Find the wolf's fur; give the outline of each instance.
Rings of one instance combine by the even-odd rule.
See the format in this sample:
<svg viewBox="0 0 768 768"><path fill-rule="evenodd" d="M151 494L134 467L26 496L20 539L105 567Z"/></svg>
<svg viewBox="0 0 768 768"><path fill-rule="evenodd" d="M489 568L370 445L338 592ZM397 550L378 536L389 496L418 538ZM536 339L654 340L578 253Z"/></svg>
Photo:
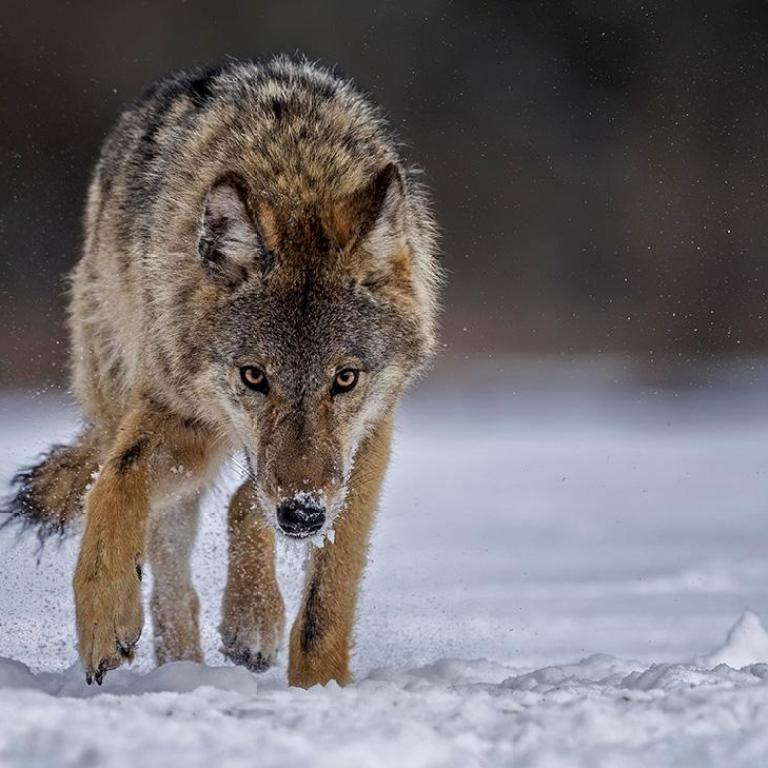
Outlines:
<svg viewBox="0 0 768 768"><path fill-rule="evenodd" d="M393 409L404 386L418 374L433 353L439 272L435 259L435 232L426 191L402 160L379 112L349 83L308 62L279 57L264 63L232 62L218 69L172 76L156 84L121 117L104 146L88 195L83 256L72 274L71 315L73 386L88 425L78 443L54 450L44 462L20 476L12 512L49 530L61 530L78 514L85 488L97 467L99 476L86 496L86 523L74 580L80 655L88 676L98 679L132 653L142 625L139 577L147 556L156 578L152 603L157 661L200 658L196 596L189 576L189 554L194 538L199 495L225 457L244 449L249 477L232 500L229 517L230 568L221 627L224 653L236 662L258 670L273 661L283 630L283 605L274 573L275 509L284 500L310 498L328 510L327 527L335 521L335 542L313 552L302 607L291 634L289 680L299 685L349 679L348 654L358 582L389 447ZM269 395L246 390L238 372L250 364L267 372ZM342 367L361 371L355 390L333 397L332 380Z"/></svg>
<svg viewBox="0 0 768 768"><path fill-rule="evenodd" d="M81 435L70 445L55 445L32 466L19 470L11 481L15 491L8 508L10 516L2 525L18 522L25 528L35 528L41 545L52 535L64 536L73 516L78 516L82 508L84 494L97 469L97 453L94 436L88 431Z"/></svg>

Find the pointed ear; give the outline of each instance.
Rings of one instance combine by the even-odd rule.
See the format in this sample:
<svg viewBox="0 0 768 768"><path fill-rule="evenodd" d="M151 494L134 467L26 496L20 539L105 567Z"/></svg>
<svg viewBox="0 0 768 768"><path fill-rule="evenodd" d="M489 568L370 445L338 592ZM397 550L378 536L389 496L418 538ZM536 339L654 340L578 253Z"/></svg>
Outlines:
<svg viewBox="0 0 768 768"><path fill-rule="evenodd" d="M230 287L234 287L247 278L249 269L255 265L263 251L256 227L248 211L241 187L235 179L224 179L214 184L207 194L204 203L198 247L202 264L210 277Z"/></svg>
<svg viewBox="0 0 768 768"><path fill-rule="evenodd" d="M391 162L378 172L371 182L350 197L340 219L343 224L341 236L357 250L366 252L357 276L365 284L374 284L384 279L392 273L403 253L405 218L405 185L398 166Z"/></svg>

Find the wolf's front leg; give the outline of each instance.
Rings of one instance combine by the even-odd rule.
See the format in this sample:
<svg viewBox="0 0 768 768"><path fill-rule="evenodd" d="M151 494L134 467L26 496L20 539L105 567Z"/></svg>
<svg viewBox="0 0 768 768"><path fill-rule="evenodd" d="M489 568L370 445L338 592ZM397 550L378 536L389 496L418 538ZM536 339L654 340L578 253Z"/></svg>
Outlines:
<svg viewBox="0 0 768 768"><path fill-rule="evenodd" d="M142 629L143 619L140 589L145 547L145 525L149 507L148 484L148 461L154 449L154 438L148 429L146 413L136 410L123 420L112 450L86 500L86 522L73 581L80 657L89 683L94 679L100 684L106 671L118 667L123 660L131 658Z"/></svg>
<svg viewBox="0 0 768 768"><path fill-rule="evenodd" d="M252 483L247 481L237 490L230 503L228 523L229 545L229 565L227 585L224 596L220 629L222 640L222 652L233 662L258 672L266 670L275 660L282 641L284 626L284 605L277 581L275 565L275 533L262 517Z"/></svg>
<svg viewBox="0 0 768 768"><path fill-rule="evenodd" d="M392 424L388 416L360 446L350 480L346 506L334 526L334 542L327 541L322 549L315 549L306 579L302 605L291 631L288 674L289 684L306 688L334 680L343 685L350 682L349 655L359 583L365 563L368 540L382 482L388 461Z"/></svg>
<svg viewBox="0 0 768 768"><path fill-rule="evenodd" d="M86 523L73 581L74 585L79 652L88 680L95 679L99 684L105 673L131 658L140 635L143 621L140 584L145 556L147 520L151 501L168 498L183 491L189 492L204 482L221 448L209 432L172 414L157 411L148 405L131 411L122 421L113 445L98 478L86 499Z"/></svg>

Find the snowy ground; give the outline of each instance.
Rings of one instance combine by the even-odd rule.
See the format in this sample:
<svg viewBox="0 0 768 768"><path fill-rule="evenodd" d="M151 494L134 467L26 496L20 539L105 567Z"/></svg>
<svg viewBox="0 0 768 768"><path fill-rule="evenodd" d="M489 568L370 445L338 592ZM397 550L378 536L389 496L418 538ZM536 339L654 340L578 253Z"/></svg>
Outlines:
<svg viewBox="0 0 768 768"><path fill-rule="evenodd" d="M705 387L656 389L619 382L611 371L584 372L566 367L456 377L441 389L426 382L407 402L401 413L394 460L379 517L358 621L355 685L303 691L286 687L284 666L259 677L222 664L215 631L224 573L223 505L231 479L223 476L209 501L196 555L196 579L204 604L204 641L209 667L181 664L153 670L148 637L142 640L141 657L132 669L110 674L103 689L86 688L75 662L69 581L76 541L49 551L35 567L33 545L2 534L0 552L0 766L334 766L696 766L763 766L768 764L768 659L768 637L758 617L768 618L768 409L763 375L748 374ZM54 396L0 395L0 481L49 442L64 439L76 419ZM302 553L286 549L279 564L287 595L295 598Z"/></svg>

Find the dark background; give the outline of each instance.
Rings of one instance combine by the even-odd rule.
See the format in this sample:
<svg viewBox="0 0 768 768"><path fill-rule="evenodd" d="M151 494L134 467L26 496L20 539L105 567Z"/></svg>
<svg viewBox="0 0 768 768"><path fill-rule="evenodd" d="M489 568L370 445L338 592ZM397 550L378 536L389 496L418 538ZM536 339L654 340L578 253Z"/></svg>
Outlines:
<svg viewBox="0 0 768 768"><path fill-rule="evenodd" d="M633 361L730 361L766 352L768 194L767 99L768 2L645 3L626 0L539 3L463 0L452 2L189 2L73 3L56 0L21 3L2 0L0 34L0 384L56 385L66 359L64 276L78 257L82 205L89 174L103 136L122 108L150 81L172 69L215 63L226 56L249 57L299 50L352 76L382 104L409 147L408 156L426 169L443 231L444 261L449 273L444 320L446 355L480 360L511 355L618 355Z"/></svg>

